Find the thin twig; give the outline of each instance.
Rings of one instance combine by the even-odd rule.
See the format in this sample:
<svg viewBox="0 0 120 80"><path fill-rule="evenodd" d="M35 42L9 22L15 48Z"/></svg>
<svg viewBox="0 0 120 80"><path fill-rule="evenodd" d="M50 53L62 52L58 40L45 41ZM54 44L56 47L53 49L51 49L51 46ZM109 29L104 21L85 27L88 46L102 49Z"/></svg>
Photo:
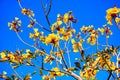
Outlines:
<svg viewBox="0 0 120 80"><path fill-rule="evenodd" d="M38 49L34 46L29 44L23 40L17 32L16 33L16 34L20 41L26 45L33 48L37 50Z"/></svg>
<svg viewBox="0 0 120 80"><path fill-rule="evenodd" d="M44 5L42 0L40 0L40 1L42 5L43 10L45 15L45 17L50 28L50 24L51 25L48 17L51 10L52 4L52 0L50 0L50 3L49 8L47 13L46 11L46 7Z"/></svg>
<svg viewBox="0 0 120 80"><path fill-rule="evenodd" d="M51 31L44 27L39 23L36 21L35 20L35 24L36 24L41 28L49 32L51 32ZM22 10L23 8L19 0L18 1L19 6ZM29 18L34 21L34 19L31 15Z"/></svg>
<svg viewBox="0 0 120 80"><path fill-rule="evenodd" d="M96 52L98 52L98 38L96 36Z"/></svg>
<svg viewBox="0 0 120 80"><path fill-rule="evenodd" d="M10 65L11 67L14 72L18 77L20 80L24 80L23 79L17 72L12 66L10 63Z"/></svg>
<svg viewBox="0 0 120 80"><path fill-rule="evenodd" d="M68 69L68 67L64 57L62 52L61 51L59 44L58 47L60 53L62 57L63 62L66 68Z"/></svg>
<svg viewBox="0 0 120 80"><path fill-rule="evenodd" d="M118 65L119 61L120 51L116 56L117 61L116 62L116 68L118 69L119 68L119 63ZM119 78L119 74L118 70L116 72L117 76L117 78Z"/></svg>
<svg viewBox="0 0 120 80"><path fill-rule="evenodd" d="M71 40L70 38L69 41L66 42L65 45L66 52L68 56L69 67L71 67L71 61L70 54L68 49L69 45L69 43Z"/></svg>

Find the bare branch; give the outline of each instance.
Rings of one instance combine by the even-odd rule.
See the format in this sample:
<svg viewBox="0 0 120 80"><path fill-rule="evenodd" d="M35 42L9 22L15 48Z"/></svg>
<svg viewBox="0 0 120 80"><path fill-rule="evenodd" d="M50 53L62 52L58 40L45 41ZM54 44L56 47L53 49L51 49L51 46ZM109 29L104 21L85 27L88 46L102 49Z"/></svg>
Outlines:
<svg viewBox="0 0 120 80"><path fill-rule="evenodd" d="M10 63L10 65L11 67L14 72L18 77L20 80L24 80L23 79L17 72L12 66Z"/></svg>
<svg viewBox="0 0 120 80"><path fill-rule="evenodd" d="M36 24L41 28L49 32L52 32L46 28L36 21L35 20L35 24ZM19 0L18 1L19 6L22 10L23 8ZM34 19L31 15L29 18L34 21Z"/></svg>
<svg viewBox="0 0 120 80"><path fill-rule="evenodd" d="M50 0L50 2L49 6L48 11L46 11L46 7L44 5L42 0L40 0L40 1L42 5L43 10L45 15L45 17L50 28L50 24L51 25L48 17L51 10L52 4L52 0Z"/></svg>

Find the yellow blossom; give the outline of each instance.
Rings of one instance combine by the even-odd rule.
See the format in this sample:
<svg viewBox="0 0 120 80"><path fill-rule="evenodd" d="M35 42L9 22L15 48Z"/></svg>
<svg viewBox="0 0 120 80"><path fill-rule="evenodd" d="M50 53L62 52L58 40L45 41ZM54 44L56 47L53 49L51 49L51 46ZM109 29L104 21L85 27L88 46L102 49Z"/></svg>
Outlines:
<svg viewBox="0 0 120 80"><path fill-rule="evenodd" d="M49 76L44 75L42 78L44 80L51 80L49 77Z"/></svg>
<svg viewBox="0 0 120 80"><path fill-rule="evenodd" d="M61 27L59 31L58 29L58 34L64 34L65 32L65 28L63 27L62 29Z"/></svg>
<svg viewBox="0 0 120 80"><path fill-rule="evenodd" d="M59 45L58 44L59 39L60 41L60 36L53 33L51 34L49 34L45 39L45 43L48 44L53 44L55 46Z"/></svg>
<svg viewBox="0 0 120 80"><path fill-rule="evenodd" d="M27 15L27 9L25 8L23 8L21 12L22 13L25 15L26 13Z"/></svg>
<svg viewBox="0 0 120 80"><path fill-rule="evenodd" d="M106 31L102 28L98 28L98 32L99 30L103 36L104 33Z"/></svg>
<svg viewBox="0 0 120 80"><path fill-rule="evenodd" d="M2 59L5 59L6 57L6 53L5 52L1 52L0 55Z"/></svg>
<svg viewBox="0 0 120 80"><path fill-rule="evenodd" d="M30 49L26 49L26 53L29 53L30 51Z"/></svg>
<svg viewBox="0 0 120 80"><path fill-rule="evenodd" d="M79 42L75 42L73 39L72 42L73 46L72 44L73 52L78 52L80 48L81 49L83 50L82 44L79 40Z"/></svg>
<svg viewBox="0 0 120 80"><path fill-rule="evenodd" d="M63 21L65 24L69 21L68 20L69 17L67 12L65 15L64 13Z"/></svg>
<svg viewBox="0 0 120 80"><path fill-rule="evenodd" d="M30 33L29 37L32 38L34 37L34 34Z"/></svg>
<svg viewBox="0 0 120 80"><path fill-rule="evenodd" d="M62 40L66 40L66 42L69 38L69 36L65 34L63 34L62 39Z"/></svg>
<svg viewBox="0 0 120 80"><path fill-rule="evenodd" d="M116 17L115 20L117 26L120 21L120 18Z"/></svg>
<svg viewBox="0 0 120 80"><path fill-rule="evenodd" d="M72 44L75 44L75 40L73 38L71 41Z"/></svg>
<svg viewBox="0 0 120 80"><path fill-rule="evenodd" d="M91 45L95 45L96 41L95 34L91 34L89 38L87 39L87 43L90 43Z"/></svg>
<svg viewBox="0 0 120 80"><path fill-rule="evenodd" d="M39 32L35 32L34 36L35 35L37 37L38 37L40 33Z"/></svg>
<svg viewBox="0 0 120 80"><path fill-rule="evenodd" d="M59 20L58 22L57 20L57 26L60 26L62 23L63 22Z"/></svg>
<svg viewBox="0 0 120 80"><path fill-rule="evenodd" d="M65 74L61 72L58 67L52 68L52 70L56 72L54 73L58 76L63 76Z"/></svg>
<svg viewBox="0 0 120 80"><path fill-rule="evenodd" d="M106 13L107 11L106 19L108 22L108 24L112 25L112 18L117 17L117 16L120 11L120 9L115 6L114 7L107 10Z"/></svg>
<svg viewBox="0 0 120 80"><path fill-rule="evenodd" d="M38 32L38 28L34 28L34 31L35 33Z"/></svg>
<svg viewBox="0 0 120 80"><path fill-rule="evenodd" d="M12 53L8 53L8 57L12 60L16 59L15 58L15 57Z"/></svg>
<svg viewBox="0 0 120 80"><path fill-rule="evenodd" d="M6 75L8 73L5 71L3 71L3 74Z"/></svg>

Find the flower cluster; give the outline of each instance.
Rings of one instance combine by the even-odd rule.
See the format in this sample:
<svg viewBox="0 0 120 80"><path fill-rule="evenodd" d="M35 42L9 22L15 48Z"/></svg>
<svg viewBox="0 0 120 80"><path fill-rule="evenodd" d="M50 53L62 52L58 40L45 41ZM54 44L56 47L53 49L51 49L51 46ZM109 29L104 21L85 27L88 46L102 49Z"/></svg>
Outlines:
<svg viewBox="0 0 120 80"><path fill-rule="evenodd" d="M106 13L107 11L106 19L108 22L108 24L112 25L112 19L115 19L116 24L118 25L119 21L120 23L120 18L118 16L120 12L120 8L117 8L115 5L114 7L107 10Z"/></svg>
<svg viewBox="0 0 120 80"><path fill-rule="evenodd" d="M58 67L56 67L51 69L53 70L50 72L50 76L45 75L41 78L44 80L49 80L53 79L57 76L63 76L64 75L63 71L62 73Z"/></svg>
<svg viewBox="0 0 120 80"><path fill-rule="evenodd" d="M68 22L72 22L76 23L77 21L77 19L75 19L72 13L72 11L68 11L70 12L64 14L64 16L63 16L59 14L57 16L57 20L60 21L62 20L66 25Z"/></svg>
<svg viewBox="0 0 120 80"><path fill-rule="evenodd" d="M41 32L40 31L39 33L38 28L34 28L34 33L30 33L29 37L32 38L34 38L34 40L41 38L39 37L41 36L45 33Z"/></svg>
<svg viewBox="0 0 120 80"><path fill-rule="evenodd" d="M89 34L90 35L87 40L87 43L91 43L89 44L94 45L96 44L96 38L98 38L98 31L94 29L93 28L92 24L91 26L85 26L87 27L83 26L80 28L80 29L83 34Z"/></svg>
<svg viewBox="0 0 120 80"><path fill-rule="evenodd" d="M98 31L101 32L102 36L105 32L106 38L109 38L109 34L112 35L112 30L111 32L110 28L105 25L104 24L103 28L98 28Z"/></svg>
<svg viewBox="0 0 120 80"><path fill-rule="evenodd" d="M46 56L44 59L44 63L50 62L51 65L52 63L52 61L55 60L52 56Z"/></svg>
<svg viewBox="0 0 120 80"><path fill-rule="evenodd" d="M82 44L83 40L81 40L78 42L76 42L73 38L71 41L73 49L73 52L80 52L78 51L83 50Z"/></svg>
<svg viewBox="0 0 120 80"><path fill-rule="evenodd" d="M21 22L22 24L21 20L18 19L20 18L15 17L15 21L14 19L11 23L9 21L8 24L9 28L10 26L10 30L14 30L16 32L21 32L23 31L18 29L21 28Z"/></svg>
<svg viewBox="0 0 120 80"><path fill-rule="evenodd" d="M30 20L30 24L27 26L30 28L34 26L36 21L36 19L32 20Z"/></svg>
<svg viewBox="0 0 120 80"><path fill-rule="evenodd" d="M54 44L52 45L57 46L60 39L60 36L53 33L51 34L50 34L46 37L45 38L45 43L48 44Z"/></svg>
<svg viewBox="0 0 120 80"><path fill-rule="evenodd" d="M94 79L96 75L97 72L98 71L92 68L87 68L87 70L86 68L84 72L80 71L80 74L82 78L86 78L87 80L92 79Z"/></svg>
<svg viewBox="0 0 120 80"><path fill-rule="evenodd" d="M72 34L76 32L75 30L71 28L71 24L70 26L69 23L76 22L78 21L73 17L71 10L70 12L64 14L64 16L61 16L59 13L57 16L57 20L53 25L52 23L51 30L52 32L56 32L57 30L57 34L61 35L62 36L62 40L66 40L67 41L71 36L72 38ZM65 27L63 26L65 23Z"/></svg>
<svg viewBox="0 0 120 80"><path fill-rule="evenodd" d="M29 51L27 48L26 53L23 54L17 51L15 53L11 52L1 52L0 55L1 59L5 61L6 60L10 61L11 64L15 64L14 63L17 64L23 64L25 62L30 63L32 58L33 58L33 57L30 50ZM14 67L15 69L18 65L17 66L15 65Z"/></svg>
<svg viewBox="0 0 120 80"><path fill-rule="evenodd" d="M23 8L21 12L22 14L27 15L29 16L27 17L31 17L35 15L34 14L33 11L29 9Z"/></svg>

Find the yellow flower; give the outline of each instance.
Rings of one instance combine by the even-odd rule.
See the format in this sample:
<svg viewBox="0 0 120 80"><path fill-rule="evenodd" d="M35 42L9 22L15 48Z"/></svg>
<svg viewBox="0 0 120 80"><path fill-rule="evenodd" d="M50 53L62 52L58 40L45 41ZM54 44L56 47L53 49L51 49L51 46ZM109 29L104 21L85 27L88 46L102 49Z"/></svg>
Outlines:
<svg viewBox="0 0 120 80"><path fill-rule="evenodd" d="M62 23L62 21L57 21L57 26L60 26Z"/></svg>
<svg viewBox="0 0 120 80"><path fill-rule="evenodd" d="M12 53L8 53L8 57L12 60L16 58L15 57Z"/></svg>
<svg viewBox="0 0 120 80"><path fill-rule="evenodd" d="M95 45L96 41L95 34L91 34L89 38L87 39L87 43L90 43L91 45Z"/></svg>
<svg viewBox="0 0 120 80"><path fill-rule="evenodd" d="M40 40L43 42L45 42L45 37L44 36L40 36Z"/></svg>
<svg viewBox="0 0 120 80"><path fill-rule="evenodd" d="M59 71L59 68L55 67L56 68L52 68L53 71Z"/></svg>
<svg viewBox="0 0 120 80"><path fill-rule="evenodd" d="M25 15L26 13L27 15L27 9L25 8L23 8L21 12L22 13Z"/></svg>
<svg viewBox="0 0 120 80"><path fill-rule="evenodd" d="M62 29L61 27L59 31L58 29L58 34L64 34L65 32L65 28L63 27Z"/></svg>
<svg viewBox="0 0 120 80"><path fill-rule="evenodd" d="M88 27L85 27L84 25L80 28L81 32L86 33L88 29Z"/></svg>
<svg viewBox="0 0 120 80"><path fill-rule="evenodd" d="M35 33L38 32L38 28L34 28L34 31Z"/></svg>
<svg viewBox="0 0 120 80"><path fill-rule="evenodd" d="M107 11L106 19L108 22L108 24L112 25L112 18L118 17L117 16L120 11L120 9L115 6L114 7L107 10L106 13Z"/></svg>
<svg viewBox="0 0 120 80"><path fill-rule="evenodd" d="M38 37L40 33L39 32L35 32L34 36L35 35L37 37Z"/></svg>
<svg viewBox="0 0 120 80"><path fill-rule="evenodd" d="M78 48L78 44L77 43L72 46L73 48L73 52L78 52L79 51Z"/></svg>
<svg viewBox="0 0 120 80"><path fill-rule="evenodd" d="M103 36L104 33L106 31L102 28L98 28L98 32L99 30Z"/></svg>
<svg viewBox="0 0 120 80"><path fill-rule="evenodd" d="M62 40L66 40L66 42L69 38L69 36L65 34L63 34L62 39Z"/></svg>
<svg viewBox="0 0 120 80"><path fill-rule="evenodd" d="M60 69L56 67L51 70L55 71L55 74L58 76L63 76L65 74L63 73L59 70Z"/></svg>
<svg viewBox="0 0 120 80"><path fill-rule="evenodd" d="M71 41L72 44L75 44L75 40L73 38Z"/></svg>
<svg viewBox="0 0 120 80"><path fill-rule="evenodd" d="M42 78L42 80L51 80L49 77L49 76L44 75Z"/></svg>
<svg viewBox="0 0 120 80"><path fill-rule="evenodd" d="M30 51L30 49L26 49L26 53L29 53Z"/></svg>
<svg viewBox="0 0 120 80"><path fill-rule="evenodd" d="M71 30L73 31L71 32L76 33L76 30L74 29Z"/></svg>
<svg viewBox="0 0 120 80"><path fill-rule="evenodd" d="M80 48L81 49L83 50L82 43L81 41L77 42L76 43L74 39L72 39L72 42L73 46L72 44L73 52L78 52Z"/></svg>
<svg viewBox="0 0 120 80"><path fill-rule="evenodd" d="M54 53L57 57L62 58L62 55L58 52L54 52Z"/></svg>
<svg viewBox="0 0 120 80"><path fill-rule="evenodd" d="M9 21L8 24L9 28L11 25L11 23Z"/></svg>
<svg viewBox="0 0 120 80"><path fill-rule="evenodd" d="M120 18L116 17L115 20L117 26L120 21Z"/></svg>
<svg viewBox="0 0 120 80"><path fill-rule="evenodd" d="M60 41L60 36L53 33L51 34L49 34L45 39L45 43L48 44L53 44L55 46L59 45L58 44L59 39Z"/></svg>
<svg viewBox="0 0 120 80"><path fill-rule="evenodd" d="M5 59L6 57L6 53L5 52L1 52L0 55L2 59Z"/></svg>
<svg viewBox="0 0 120 80"><path fill-rule="evenodd" d="M87 70L84 75L87 79L90 79L90 75Z"/></svg>
<svg viewBox="0 0 120 80"><path fill-rule="evenodd" d="M29 37L32 38L34 37L34 34L30 33Z"/></svg>
<svg viewBox="0 0 120 80"><path fill-rule="evenodd" d="M57 14L58 19L61 15L59 14Z"/></svg>
<svg viewBox="0 0 120 80"><path fill-rule="evenodd" d="M34 25L36 21L36 19L32 20L30 20L30 25L29 23L28 28L31 28L33 25L34 27Z"/></svg>
<svg viewBox="0 0 120 80"><path fill-rule="evenodd" d="M5 71L3 71L3 74L6 75L8 73Z"/></svg>
<svg viewBox="0 0 120 80"><path fill-rule="evenodd" d="M32 77L31 78L30 74L27 74L24 78L24 80L30 80Z"/></svg>
<svg viewBox="0 0 120 80"><path fill-rule="evenodd" d="M69 16L67 12L65 15L64 13L63 22L66 24L68 21Z"/></svg>

